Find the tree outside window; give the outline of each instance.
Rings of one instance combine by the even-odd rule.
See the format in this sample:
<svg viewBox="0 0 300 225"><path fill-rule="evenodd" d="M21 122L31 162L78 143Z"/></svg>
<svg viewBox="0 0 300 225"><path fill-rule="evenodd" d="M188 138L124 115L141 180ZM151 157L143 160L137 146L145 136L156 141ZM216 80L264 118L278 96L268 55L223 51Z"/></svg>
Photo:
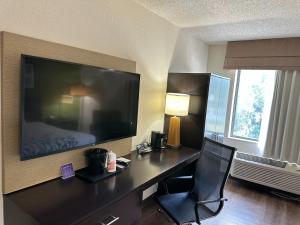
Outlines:
<svg viewBox="0 0 300 225"><path fill-rule="evenodd" d="M233 111L231 129L231 136L243 139L246 139L254 141L258 141L260 136L262 123L263 118L267 118L264 114L268 113L271 106L272 97L274 88L275 76L276 71L272 70L240 70L237 75L236 84L236 88Z"/></svg>

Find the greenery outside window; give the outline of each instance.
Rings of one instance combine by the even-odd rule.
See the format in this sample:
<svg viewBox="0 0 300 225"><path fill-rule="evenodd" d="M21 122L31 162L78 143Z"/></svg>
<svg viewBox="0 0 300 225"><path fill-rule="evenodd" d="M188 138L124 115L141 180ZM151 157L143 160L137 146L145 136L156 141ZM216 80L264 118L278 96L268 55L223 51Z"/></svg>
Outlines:
<svg viewBox="0 0 300 225"><path fill-rule="evenodd" d="M274 89L274 87L276 72L275 70L238 70L237 73L235 89L233 110L231 124L230 136L233 137L258 142L261 136L266 134L269 118L270 111Z"/></svg>

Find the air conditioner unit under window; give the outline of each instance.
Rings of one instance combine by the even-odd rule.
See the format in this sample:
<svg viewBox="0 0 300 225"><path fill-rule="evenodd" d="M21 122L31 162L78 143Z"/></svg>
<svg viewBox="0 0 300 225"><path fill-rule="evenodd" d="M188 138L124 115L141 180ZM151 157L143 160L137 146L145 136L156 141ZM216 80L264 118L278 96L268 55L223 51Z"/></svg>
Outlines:
<svg viewBox="0 0 300 225"><path fill-rule="evenodd" d="M256 183L270 187L288 192L295 194L300 195L300 167L295 164L292 164L267 158L261 157L239 152L237 152L234 158L231 170L231 175L234 177Z"/></svg>

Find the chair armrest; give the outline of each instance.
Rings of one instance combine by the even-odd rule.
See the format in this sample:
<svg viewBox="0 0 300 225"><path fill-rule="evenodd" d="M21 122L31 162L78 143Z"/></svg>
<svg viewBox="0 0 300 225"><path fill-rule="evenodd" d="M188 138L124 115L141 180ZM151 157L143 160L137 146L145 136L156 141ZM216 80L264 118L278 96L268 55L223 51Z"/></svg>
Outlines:
<svg viewBox="0 0 300 225"><path fill-rule="evenodd" d="M166 193L175 193L186 192L191 190L193 186L193 177L191 176L181 176L177 177L173 177L169 178L163 182L164 188Z"/></svg>
<svg viewBox="0 0 300 225"><path fill-rule="evenodd" d="M228 201L228 199L224 198L218 198L220 199L211 200L199 201L195 204L198 205L204 205L209 203L220 202Z"/></svg>

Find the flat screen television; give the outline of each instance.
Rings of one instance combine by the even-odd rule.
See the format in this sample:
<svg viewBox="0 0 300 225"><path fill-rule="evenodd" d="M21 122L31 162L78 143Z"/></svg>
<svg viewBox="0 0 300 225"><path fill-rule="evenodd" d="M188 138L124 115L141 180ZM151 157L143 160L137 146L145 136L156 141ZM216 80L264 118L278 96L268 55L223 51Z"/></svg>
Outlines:
<svg viewBox="0 0 300 225"><path fill-rule="evenodd" d="M25 160L48 155L114 140L135 136L137 128L137 123L140 76L138 74L91 66L26 55L21 55L21 160Z"/></svg>

